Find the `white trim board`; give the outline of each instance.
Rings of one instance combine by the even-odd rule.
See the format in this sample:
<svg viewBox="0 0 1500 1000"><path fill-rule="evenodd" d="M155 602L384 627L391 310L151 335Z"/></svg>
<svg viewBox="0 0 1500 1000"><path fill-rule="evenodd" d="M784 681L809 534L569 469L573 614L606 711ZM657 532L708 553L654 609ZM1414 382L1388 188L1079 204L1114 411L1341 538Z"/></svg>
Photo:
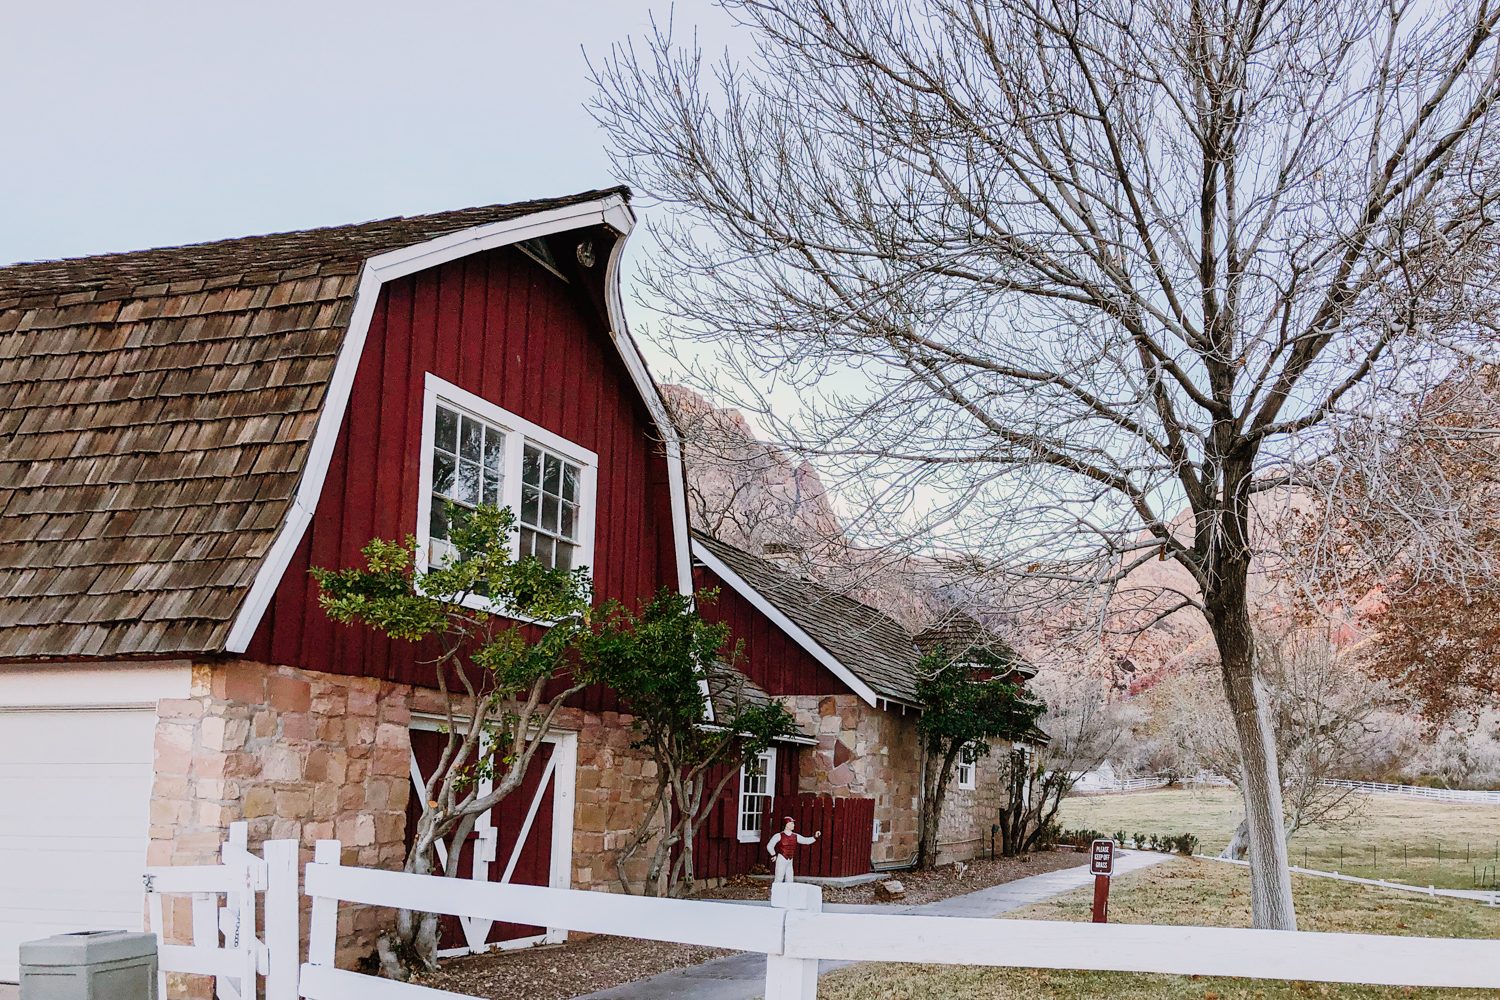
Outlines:
<svg viewBox="0 0 1500 1000"><path fill-rule="evenodd" d="M636 219L624 196L613 193L599 199L462 230L438 238L371 257L364 264L349 324L337 359L296 494L224 643L227 652L244 653L314 515L327 475L381 288L386 282L460 258L534 238L602 224L620 233L611 250L606 269L606 308L610 338L661 433L668 468L679 590L686 595L693 592L680 438L626 325L620 291L620 254Z"/></svg>
<svg viewBox="0 0 1500 1000"><path fill-rule="evenodd" d="M188 661L172 661L167 663L61 664L50 666L6 666L0 673L0 710L40 710L136 708L155 708L158 701L166 699L184 699L190 697L192 668Z"/></svg>
<svg viewBox="0 0 1500 1000"><path fill-rule="evenodd" d="M864 701L873 707L879 707L878 702L889 700L878 695L835 657L820 645L798 625L792 621L706 547L694 540L691 544L692 554L748 601L815 659L827 668Z"/></svg>

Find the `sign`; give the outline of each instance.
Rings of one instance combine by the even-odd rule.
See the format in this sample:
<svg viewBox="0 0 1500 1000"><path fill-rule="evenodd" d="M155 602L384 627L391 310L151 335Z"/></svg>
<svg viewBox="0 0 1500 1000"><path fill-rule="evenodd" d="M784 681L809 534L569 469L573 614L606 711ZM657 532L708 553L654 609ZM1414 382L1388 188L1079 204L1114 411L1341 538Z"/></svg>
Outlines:
<svg viewBox="0 0 1500 1000"><path fill-rule="evenodd" d="M1113 867L1114 845L1113 840L1103 839L1097 839L1092 842L1091 857L1091 874L1107 876L1112 875Z"/></svg>

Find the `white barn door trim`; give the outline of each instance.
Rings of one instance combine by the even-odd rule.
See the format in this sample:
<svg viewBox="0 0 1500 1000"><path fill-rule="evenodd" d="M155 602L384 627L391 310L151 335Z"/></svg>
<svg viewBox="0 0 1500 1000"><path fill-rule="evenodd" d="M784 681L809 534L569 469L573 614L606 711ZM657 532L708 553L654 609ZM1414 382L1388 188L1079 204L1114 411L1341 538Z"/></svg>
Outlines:
<svg viewBox="0 0 1500 1000"><path fill-rule="evenodd" d="M509 883L550 783L553 809L549 863L549 888L571 888L571 880L577 753L577 733L556 730L543 738L552 749L510 854L497 881L491 878L497 855L499 834L488 812L478 819L474 828L478 837L468 877L475 881ZM487 942L493 922L479 918L459 917L467 947L439 950L439 957L450 957L492 950L514 949L541 943L563 943L567 938L566 928L549 928L542 934L492 944ZM440 732L447 721L430 715L412 715L411 730ZM410 754L410 773L415 793L421 792L426 782L413 748ZM436 847L439 863L447 865L447 845L440 842ZM487 777L479 782L479 794L487 794L494 785Z"/></svg>

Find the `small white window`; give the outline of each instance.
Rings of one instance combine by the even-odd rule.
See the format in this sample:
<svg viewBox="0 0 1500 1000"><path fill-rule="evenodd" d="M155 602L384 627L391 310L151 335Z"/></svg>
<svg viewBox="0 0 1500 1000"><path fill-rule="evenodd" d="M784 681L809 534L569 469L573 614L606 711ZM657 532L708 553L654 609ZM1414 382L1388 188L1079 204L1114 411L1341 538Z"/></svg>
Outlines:
<svg viewBox="0 0 1500 1000"><path fill-rule="evenodd" d="M768 749L747 762L741 768L738 807L738 841L743 842L760 842L763 832L763 816L774 800L774 780L776 764L776 750Z"/></svg>
<svg viewBox="0 0 1500 1000"><path fill-rule="evenodd" d="M597 458L596 454L428 373L426 384L421 475L417 532L420 569L452 558L450 507L457 517L483 503L509 508L516 517L518 530L512 540L512 555L518 558L533 557L549 566L570 569L592 565Z"/></svg>
<svg viewBox="0 0 1500 1000"><path fill-rule="evenodd" d="M972 745L966 745L960 750L956 763L955 774L956 788L964 790L972 790L976 788L976 767L977 753Z"/></svg>

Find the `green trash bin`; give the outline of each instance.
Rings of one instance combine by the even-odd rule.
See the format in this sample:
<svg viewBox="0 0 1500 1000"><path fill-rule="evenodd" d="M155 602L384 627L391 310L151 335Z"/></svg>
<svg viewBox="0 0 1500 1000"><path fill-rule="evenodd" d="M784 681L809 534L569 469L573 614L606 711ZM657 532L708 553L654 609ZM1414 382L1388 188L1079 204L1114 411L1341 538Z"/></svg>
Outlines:
<svg viewBox="0 0 1500 1000"><path fill-rule="evenodd" d="M35 941L22 943L20 947L20 1000L157 1000L157 943L155 934L117 930L106 930L62 934Z"/></svg>

